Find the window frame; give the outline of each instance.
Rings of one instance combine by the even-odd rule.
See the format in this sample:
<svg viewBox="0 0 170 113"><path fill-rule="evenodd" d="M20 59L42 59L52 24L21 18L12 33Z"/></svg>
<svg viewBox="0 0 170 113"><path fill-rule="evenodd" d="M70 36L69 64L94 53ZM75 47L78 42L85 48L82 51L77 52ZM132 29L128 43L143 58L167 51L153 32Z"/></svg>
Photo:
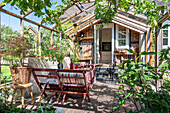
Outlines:
<svg viewBox="0 0 170 113"><path fill-rule="evenodd" d="M120 31L119 30L119 25L116 25L116 48L121 49L129 49L129 29L128 29L124 27L126 30L126 45L124 46L119 46L119 36L118 36ZM121 27L123 27L122 25ZM123 39L122 37L121 39Z"/></svg>
<svg viewBox="0 0 170 113"><path fill-rule="evenodd" d="M164 28L166 29L162 29L162 43L163 49L165 49L169 47L170 47L170 37L169 39L170 35L170 27L166 28L168 29ZM166 37L163 36L163 32L164 30L168 30L168 36ZM163 45L163 39L168 39L168 45Z"/></svg>

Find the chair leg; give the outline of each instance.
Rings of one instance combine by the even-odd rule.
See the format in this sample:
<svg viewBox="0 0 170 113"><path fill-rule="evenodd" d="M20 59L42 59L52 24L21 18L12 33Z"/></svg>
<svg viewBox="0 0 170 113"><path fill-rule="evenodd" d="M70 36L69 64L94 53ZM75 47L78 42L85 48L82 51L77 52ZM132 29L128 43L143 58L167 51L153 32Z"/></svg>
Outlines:
<svg viewBox="0 0 170 113"><path fill-rule="evenodd" d="M38 102L40 102L44 93L44 90L41 94Z"/></svg>
<svg viewBox="0 0 170 113"><path fill-rule="evenodd" d="M82 103L82 107L84 107L85 99L86 99L86 95L84 95Z"/></svg>
<svg viewBox="0 0 170 113"><path fill-rule="evenodd" d="M29 87L29 89L31 97L31 104L34 104L33 95L31 87Z"/></svg>
<svg viewBox="0 0 170 113"><path fill-rule="evenodd" d="M64 94L62 103L63 105L65 100L66 94Z"/></svg>
<svg viewBox="0 0 170 113"><path fill-rule="evenodd" d="M60 93L57 100L57 105L59 103L60 99L62 93Z"/></svg>
<svg viewBox="0 0 170 113"><path fill-rule="evenodd" d="M47 95L44 91L43 95L46 97L47 97Z"/></svg>
<svg viewBox="0 0 170 113"><path fill-rule="evenodd" d="M87 95L88 99L88 102L90 102L90 98L88 93Z"/></svg>
<svg viewBox="0 0 170 113"><path fill-rule="evenodd" d="M22 108L24 108L24 89L21 89L21 98Z"/></svg>

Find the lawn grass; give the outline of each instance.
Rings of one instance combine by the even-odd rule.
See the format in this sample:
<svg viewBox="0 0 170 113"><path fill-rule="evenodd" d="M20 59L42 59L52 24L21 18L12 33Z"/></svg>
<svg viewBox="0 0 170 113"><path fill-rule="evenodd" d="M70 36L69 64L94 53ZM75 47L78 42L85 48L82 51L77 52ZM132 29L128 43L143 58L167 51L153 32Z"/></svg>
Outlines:
<svg viewBox="0 0 170 113"><path fill-rule="evenodd" d="M2 74L1 79L3 83L4 77L6 81L7 82L12 82L12 78L11 73L9 66L10 65L1 65L1 70Z"/></svg>

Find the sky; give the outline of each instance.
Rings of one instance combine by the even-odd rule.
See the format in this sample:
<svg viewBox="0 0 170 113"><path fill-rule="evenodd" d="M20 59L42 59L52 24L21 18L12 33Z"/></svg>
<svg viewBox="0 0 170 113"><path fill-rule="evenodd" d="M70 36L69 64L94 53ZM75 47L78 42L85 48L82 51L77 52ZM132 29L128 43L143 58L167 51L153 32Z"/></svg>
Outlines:
<svg viewBox="0 0 170 113"><path fill-rule="evenodd" d="M13 27L11 28L14 30L20 31L20 19L17 18L9 15L2 12L0 12L1 14L1 22L2 26L4 24L7 26ZM16 9L16 7L11 7L8 3L7 5L2 8L5 9L16 14L20 15L20 9ZM34 21L39 23L41 20L41 18L39 18L35 16L34 17L34 12L30 14L31 15L26 16L26 18ZM24 26L28 26L30 25L35 28L38 29L38 26L27 22L25 20L24 22ZM62 4L62 0L51 0L54 2L58 1L57 2L59 3L57 4ZM51 27L54 25L47 25L45 26ZM55 8L54 4L52 7L53 8ZM3 0L0 0L1 3Z"/></svg>

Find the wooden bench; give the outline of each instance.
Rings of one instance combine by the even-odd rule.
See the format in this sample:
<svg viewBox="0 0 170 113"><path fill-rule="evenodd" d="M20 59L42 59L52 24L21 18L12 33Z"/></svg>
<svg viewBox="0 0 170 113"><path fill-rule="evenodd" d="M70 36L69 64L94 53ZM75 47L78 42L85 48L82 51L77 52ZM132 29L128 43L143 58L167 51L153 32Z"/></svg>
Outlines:
<svg viewBox="0 0 170 113"><path fill-rule="evenodd" d="M43 95L46 97L47 96L46 92L51 92L58 93L59 95L57 100L57 104L58 103L62 94L64 94L62 104L64 103L66 95L67 94L84 95L82 103L82 108L84 105L84 104L86 96L87 96L89 101L90 101L89 92L89 86L93 87L91 86L94 76L92 70L84 70L66 69L49 69L37 68L33 68L33 75L37 84L39 87L42 93L41 94L39 101L41 100ZM41 82L38 78L40 77L44 77L45 79L42 81ZM45 74L43 73L46 72ZM38 72L40 73L37 73Z"/></svg>
<svg viewBox="0 0 170 113"><path fill-rule="evenodd" d="M56 72L59 79L58 81L62 91L63 91L62 93L64 94L62 103L63 105L65 100L66 94L83 95L82 107L84 107L84 103L87 95L88 98L88 101L90 101L89 92L89 87L91 80L90 82L91 76L90 78L91 74L89 70L89 72L86 70L78 70L68 69L70 70L66 69L58 69Z"/></svg>

